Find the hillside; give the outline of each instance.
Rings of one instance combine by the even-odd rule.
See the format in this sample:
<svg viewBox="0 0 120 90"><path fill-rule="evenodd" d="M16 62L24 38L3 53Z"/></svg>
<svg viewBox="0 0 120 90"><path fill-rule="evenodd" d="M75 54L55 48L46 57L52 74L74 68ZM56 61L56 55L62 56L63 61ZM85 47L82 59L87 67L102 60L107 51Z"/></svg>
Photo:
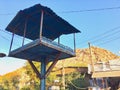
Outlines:
<svg viewBox="0 0 120 90"><path fill-rule="evenodd" d="M86 49L77 49L76 52L76 57L70 58L63 60L59 61L56 65L55 68L61 68L64 64L64 67L87 67L87 66L90 62L90 52L89 48L84 48ZM108 60L112 60L120 57L116 55L109 51L98 47L93 47L92 45L91 50L91 55L92 59L94 62L95 63L98 61L103 61L107 62Z"/></svg>

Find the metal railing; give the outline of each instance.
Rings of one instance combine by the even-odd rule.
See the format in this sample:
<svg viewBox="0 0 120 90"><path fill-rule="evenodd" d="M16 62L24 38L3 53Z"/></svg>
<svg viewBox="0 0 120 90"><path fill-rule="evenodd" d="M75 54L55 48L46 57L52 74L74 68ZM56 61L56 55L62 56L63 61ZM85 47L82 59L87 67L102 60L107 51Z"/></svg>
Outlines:
<svg viewBox="0 0 120 90"><path fill-rule="evenodd" d="M42 37L42 41L49 43L59 48L63 48L61 49L69 51L73 53L74 53L73 49L69 48L71 47L65 46L52 40L45 37Z"/></svg>

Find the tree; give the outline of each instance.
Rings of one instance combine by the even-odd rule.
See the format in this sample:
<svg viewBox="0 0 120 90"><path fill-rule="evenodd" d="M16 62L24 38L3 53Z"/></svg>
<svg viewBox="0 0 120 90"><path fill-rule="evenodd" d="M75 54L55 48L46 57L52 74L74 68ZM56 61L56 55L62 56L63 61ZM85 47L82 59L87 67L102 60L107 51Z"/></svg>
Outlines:
<svg viewBox="0 0 120 90"><path fill-rule="evenodd" d="M12 77L11 81L12 85L12 90L17 90L19 82L20 75L19 77L18 75L13 77Z"/></svg>
<svg viewBox="0 0 120 90"><path fill-rule="evenodd" d="M35 90L37 88L38 89L40 85L40 81L39 78L37 78L36 74L33 70L29 63L27 61L25 68L24 66L25 72L29 77L30 77L28 83L29 81L29 86L31 87L30 90ZM40 63L37 62L33 62L37 69L40 70Z"/></svg>
<svg viewBox="0 0 120 90"><path fill-rule="evenodd" d="M5 90L10 90L10 85L8 80L6 79L4 79L3 82L3 86Z"/></svg>
<svg viewBox="0 0 120 90"><path fill-rule="evenodd" d="M67 85L66 89L71 90L75 90L86 89L87 86L88 88L89 84L89 83L86 77L85 78L85 74L81 74L80 72L75 72L73 73L72 73L68 75L66 75L66 85Z"/></svg>

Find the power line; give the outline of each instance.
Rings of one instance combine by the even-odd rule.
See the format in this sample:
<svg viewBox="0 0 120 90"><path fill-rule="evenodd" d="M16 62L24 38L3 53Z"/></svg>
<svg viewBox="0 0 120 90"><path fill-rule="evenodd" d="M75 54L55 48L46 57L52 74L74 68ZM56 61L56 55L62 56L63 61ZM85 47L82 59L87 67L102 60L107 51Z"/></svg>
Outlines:
<svg viewBox="0 0 120 90"><path fill-rule="evenodd" d="M76 89L80 89L85 90L88 88L84 88L76 86L72 81L68 80L72 86L76 88Z"/></svg>
<svg viewBox="0 0 120 90"><path fill-rule="evenodd" d="M114 34L115 35L119 33L120 33L120 30L112 33L108 33L104 34L100 37L97 37L99 38L90 42L95 43L101 40L106 39L112 36L112 38Z"/></svg>
<svg viewBox="0 0 120 90"><path fill-rule="evenodd" d="M119 37L113 38L110 39L104 42L100 43L96 44L98 45L101 45L109 43L114 41L120 39L120 35Z"/></svg>
<svg viewBox="0 0 120 90"><path fill-rule="evenodd" d="M11 36L12 34L12 33L2 29L0 29L0 31L1 31ZM18 37L16 38L22 39L20 38L23 38L18 35L14 35ZM31 41L27 39L25 39L28 41Z"/></svg>
<svg viewBox="0 0 120 90"><path fill-rule="evenodd" d="M120 26L116 27L112 29L108 30L107 31L103 33L93 37L89 39L83 40L85 41L79 42L82 44L80 45L84 45L86 44L84 43L89 41L93 43L99 43L100 40L104 40L116 34L120 33L120 30L117 29L120 29Z"/></svg>
<svg viewBox="0 0 120 90"><path fill-rule="evenodd" d="M9 41L11 40L11 37L7 37L3 36L0 32L0 38L1 36L4 40ZM11 36L13 35L11 33L1 29L0 30L1 31ZM14 46L15 45L16 46L20 46L20 44L15 42ZM22 37L19 37L18 35L14 35L18 37L17 38L22 40ZM25 40L25 41L30 42L30 40L26 39Z"/></svg>
<svg viewBox="0 0 120 90"><path fill-rule="evenodd" d="M9 41L9 39L0 34L1 37L6 40Z"/></svg>
<svg viewBox="0 0 120 90"><path fill-rule="evenodd" d="M91 12L96 11L100 11L111 10L120 9L120 7L111 7L109 8L105 8L93 9L79 10L75 11L63 11L58 13L74 13L85 12L89 12L93 11Z"/></svg>
<svg viewBox="0 0 120 90"><path fill-rule="evenodd" d="M74 13L87 12L99 11L112 10L116 10L120 9L120 7L110 7L108 8L104 8L92 9L79 10L64 11L58 12L56 13ZM0 16L5 16L14 15L16 13L1 13Z"/></svg>
<svg viewBox="0 0 120 90"><path fill-rule="evenodd" d="M120 36L119 35L117 36L119 37L115 37L117 33L118 35L119 33L120 33L120 29L119 31L113 33L109 33L109 34L104 36L97 40L91 43L93 43L93 44L97 43L97 45L100 45L107 44L116 40L120 39ZM111 37L111 38L110 39L110 37ZM100 44L100 42L101 42L101 43Z"/></svg>
<svg viewBox="0 0 120 90"><path fill-rule="evenodd" d="M100 37L110 33L115 31L119 29L120 29L120 26L117 26L117 27L107 30L107 31L100 34L92 37L83 41L79 42L81 43L85 43L83 42L87 41L85 42L92 41L98 40L98 38L102 38Z"/></svg>
<svg viewBox="0 0 120 90"><path fill-rule="evenodd" d="M7 30L0 29L0 31L4 32L10 35L13 35L11 33L6 31Z"/></svg>

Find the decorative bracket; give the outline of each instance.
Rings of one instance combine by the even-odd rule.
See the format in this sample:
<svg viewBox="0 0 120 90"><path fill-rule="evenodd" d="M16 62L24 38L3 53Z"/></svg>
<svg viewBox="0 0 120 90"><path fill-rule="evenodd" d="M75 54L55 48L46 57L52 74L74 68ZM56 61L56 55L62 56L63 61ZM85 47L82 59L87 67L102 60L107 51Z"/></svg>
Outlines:
<svg viewBox="0 0 120 90"><path fill-rule="evenodd" d="M54 67L57 62L59 57L60 57L61 53L59 53L55 56L57 57L53 60L53 62L46 71L47 72L43 75L45 76L41 76L41 74L33 63L32 61L28 60L29 63L32 68L36 74L39 79L41 80L42 78L46 78ZM42 68L41 67L41 69L42 69Z"/></svg>
<svg viewBox="0 0 120 90"><path fill-rule="evenodd" d="M39 79L41 79L41 75L37 68L36 67L33 63L33 62L28 60L29 63L36 74Z"/></svg>
<svg viewBox="0 0 120 90"><path fill-rule="evenodd" d="M60 58L61 53L59 53L58 55L57 53L55 60L52 61L54 62L50 65L45 74L45 77L47 77L53 68L56 64L58 60L59 56Z"/></svg>

